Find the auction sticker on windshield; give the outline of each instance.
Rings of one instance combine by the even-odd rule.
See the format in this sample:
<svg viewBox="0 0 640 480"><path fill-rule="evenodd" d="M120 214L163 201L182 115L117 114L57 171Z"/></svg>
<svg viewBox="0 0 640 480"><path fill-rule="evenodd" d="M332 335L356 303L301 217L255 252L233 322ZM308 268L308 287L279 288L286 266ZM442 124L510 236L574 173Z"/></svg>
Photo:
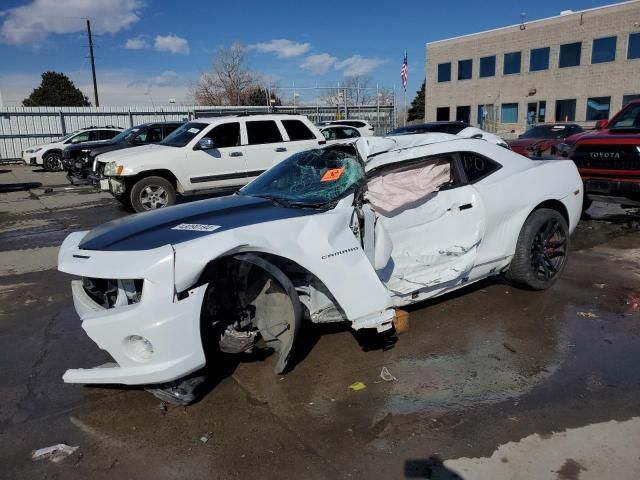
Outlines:
<svg viewBox="0 0 640 480"><path fill-rule="evenodd" d="M197 134L200 130L196 128L190 128L189 127L188 132L193 134Z"/></svg>
<svg viewBox="0 0 640 480"><path fill-rule="evenodd" d="M326 171L320 181L323 182L334 181L338 180L341 176L345 169L345 167L341 167L341 168L330 169Z"/></svg>
<svg viewBox="0 0 640 480"><path fill-rule="evenodd" d="M217 225L197 224L182 223L171 228L173 230L193 231L210 232L214 231L221 227Z"/></svg>

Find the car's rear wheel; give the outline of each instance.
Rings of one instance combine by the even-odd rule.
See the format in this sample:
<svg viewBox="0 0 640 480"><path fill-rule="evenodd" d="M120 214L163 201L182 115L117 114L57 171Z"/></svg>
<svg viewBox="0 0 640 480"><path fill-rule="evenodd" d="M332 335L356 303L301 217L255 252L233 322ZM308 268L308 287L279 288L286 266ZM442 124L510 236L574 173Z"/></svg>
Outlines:
<svg viewBox="0 0 640 480"><path fill-rule="evenodd" d="M166 207L175 204L176 200L176 192L174 187L169 181L164 178L156 176L150 176L140 180L133 185L130 191L130 201L133 209L137 212L142 212Z"/></svg>
<svg viewBox="0 0 640 480"><path fill-rule="evenodd" d="M62 170L62 155L58 152L51 152L46 154L43 158L43 165L45 169L50 172L58 171Z"/></svg>
<svg viewBox="0 0 640 480"><path fill-rule="evenodd" d="M557 210L542 208L533 212L526 220L518 239L515 253L506 276L507 280L524 287L536 290L542 290L551 287L560 276L566 264L569 247L569 232L567 221Z"/></svg>

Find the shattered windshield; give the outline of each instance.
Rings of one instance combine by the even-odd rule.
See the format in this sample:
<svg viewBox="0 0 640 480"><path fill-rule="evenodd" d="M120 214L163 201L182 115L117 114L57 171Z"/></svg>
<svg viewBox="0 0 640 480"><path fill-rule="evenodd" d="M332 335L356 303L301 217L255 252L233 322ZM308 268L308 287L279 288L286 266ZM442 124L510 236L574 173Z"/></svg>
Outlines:
<svg viewBox="0 0 640 480"><path fill-rule="evenodd" d="M336 146L328 149L313 149L297 153L272 168L239 191L241 195L269 198L275 202L287 206L323 206L338 200L357 185L364 177L363 169L358 160L355 149L351 146Z"/></svg>

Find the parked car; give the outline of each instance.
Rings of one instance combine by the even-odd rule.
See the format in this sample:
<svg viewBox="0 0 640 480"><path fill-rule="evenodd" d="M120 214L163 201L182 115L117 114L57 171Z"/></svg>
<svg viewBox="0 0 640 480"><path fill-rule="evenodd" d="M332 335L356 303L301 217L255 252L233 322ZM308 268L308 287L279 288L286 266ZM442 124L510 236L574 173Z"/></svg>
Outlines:
<svg viewBox="0 0 640 480"><path fill-rule="evenodd" d="M118 127L106 126L108 127L91 127L79 130L69 134L54 142L34 146L30 147L23 151L22 158L25 164L35 166L41 165L48 171L57 171L62 170L62 152L66 145L77 144L88 142L107 142L124 130Z"/></svg>
<svg viewBox="0 0 640 480"><path fill-rule="evenodd" d="M108 152L149 144L159 143L167 136L185 122L174 122L158 122L141 124L121 132L107 142L92 142L66 145L63 151L62 158L63 167L68 172L67 177L71 183L76 185L98 182L93 173L93 167L95 159L98 155Z"/></svg>
<svg viewBox="0 0 640 480"><path fill-rule="evenodd" d="M557 155L557 146L565 141L566 137L584 132L584 129L579 124L556 123L554 124L548 124L538 125L519 135L517 139L507 141L512 150L525 156L540 156L544 154Z"/></svg>
<svg viewBox="0 0 640 480"><path fill-rule="evenodd" d="M322 134L327 141L332 141L343 140L353 138L361 137L361 135L357 128L343 125L333 125L325 127L320 130Z"/></svg>
<svg viewBox="0 0 640 480"><path fill-rule="evenodd" d="M320 128L333 125L337 125L348 126L356 128L359 132L361 136L372 136L374 133L374 128L368 121L356 119L344 119L346 120L341 120L323 121L316 124L317 127Z"/></svg>
<svg viewBox="0 0 640 480"><path fill-rule="evenodd" d="M501 137L470 125L464 122L454 121L437 121L428 123L407 125L388 132L385 136L390 137L430 133L447 133L466 138L477 138L485 140L505 148L510 149L509 145Z"/></svg>
<svg viewBox="0 0 640 480"><path fill-rule="evenodd" d="M593 198L602 197L607 200L630 205L640 205L640 101L635 101L628 104L609 120L601 120L596 123L596 130L568 138L565 144L558 147L563 155L569 157L575 162L584 181L584 190L585 194L584 209L588 208Z"/></svg>
<svg viewBox="0 0 640 480"><path fill-rule="evenodd" d="M72 281L73 302L88 336L114 358L115 364L86 369L68 369L62 378L68 383L146 385L160 398L179 403L189 403L202 366L213 370L217 352L239 354L255 349L276 350L275 372L282 373L288 366L302 322L349 322L353 330L374 329L380 332L392 329L398 308L441 295L487 277L504 274L509 281L530 289L549 289L561 275L569 252L569 238L579 220L582 200L581 181L574 163L567 160L532 160L486 141L443 134L430 134L399 137L366 137L298 152L277 164L234 195L195 202L113 221L93 230L69 234L60 248L58 270L83 278Z"/></svg>
<svg viewBox="0 0 640 480"><path fill-rule="evenodd" d="M245 116L230 116L194 120L183 125L158 144L102 154L96 158L96 172L100 177L100 188L110 192L127 207L139 212L161 208L174 204L176 200L176 194L185 195L207 191L234 191L273 165L287 158L291 153L326 142L322 135L304 115L249 115Z"/></svg>

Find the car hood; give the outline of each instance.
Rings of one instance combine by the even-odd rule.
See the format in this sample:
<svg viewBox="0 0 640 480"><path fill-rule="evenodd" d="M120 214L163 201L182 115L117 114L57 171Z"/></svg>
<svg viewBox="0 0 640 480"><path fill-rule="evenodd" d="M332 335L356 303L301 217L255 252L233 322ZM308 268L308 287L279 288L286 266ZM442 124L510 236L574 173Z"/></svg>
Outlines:
<svg viewBox="0 0 640 480"><path fill-rule="evenodd" d="M317 214L318 210L281 207L266 199L239 195L223 197L199 201L135 215L109 222L89 232L79 244L79 248L85 250L116 251L133 251L153 249L166 245L172 245L192 240L205 235L213 235L228 230L266 222Z"/></svg>
<svg viewBox="0 0 640 480"><path fill-rule="evenodd" d="M128 148L105 153L101 155L97 158L97 161L105 163L113 161L124 162L135 161L138 157L145 156L156 156L161 154L178 150L180 148L156 144L140 146L134 148Z"/></svg>
<svg viewBox="0 0 640 480"><path fill-rule="evenodd" d="M108 141L97 141L87 142L76 144L72 144L65 147L65 150L70 151L75 151L87 149L91 149L97 147L102 147L107 146L114 145L114 142Z"/></svg>
<svg viewBox="0 0 640 480"><path fill-rule="evenodd" d="M575 141L578 140L600 140L623 139L640 139L640 130L628 129L616 129L612 130L605 129L601 130L595 130L572 136L567 139Z"/></svg>
<svg viewBox="0 0 640 480"><path fill-rule="evenodd" d="M28 147L24 150L33 150L38 148L43 149L45 149L51 147L58 147L60 146L60 142L50 142L50 143L34 145Z"/></svg>

